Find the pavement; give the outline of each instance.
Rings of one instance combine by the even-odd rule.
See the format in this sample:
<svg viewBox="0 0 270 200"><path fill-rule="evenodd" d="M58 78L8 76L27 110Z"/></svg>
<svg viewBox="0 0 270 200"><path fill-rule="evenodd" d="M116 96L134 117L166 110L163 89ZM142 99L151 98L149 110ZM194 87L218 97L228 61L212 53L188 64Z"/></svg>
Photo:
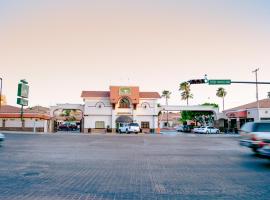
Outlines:
<svg viewBox="0 0 270 200"><path fill-rule="evenodd" d="M235 200L242 199L270 199L270 161L256 156L249 150L238 145L238 136L229 135L164 134L160 135L155 134L143 135L91 135L69 134L13 134L6 134L6 139L0 147L0 199L11 200L15 199L36 200L91 199L107 200L112 199L191 199L231 199Z"/></svg>

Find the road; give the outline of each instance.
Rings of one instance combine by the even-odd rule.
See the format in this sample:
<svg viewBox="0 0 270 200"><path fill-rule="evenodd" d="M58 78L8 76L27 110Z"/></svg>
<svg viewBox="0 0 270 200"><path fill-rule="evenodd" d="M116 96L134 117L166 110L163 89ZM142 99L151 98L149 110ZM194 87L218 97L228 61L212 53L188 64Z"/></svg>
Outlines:
<svg viewBox="0 0 270 200"><path fill-rule="evenodd" d="M0 199L11 200L15 199L40 200L51 199L55 200L70 199L154 199L197 199L202 200L215 199L270 199L270 161L256 157L249 150L239 147L236 136L183 134L155 135L95 135L61 134L42 135L26 134L6 134L6 140L0 148Z"/></svg>

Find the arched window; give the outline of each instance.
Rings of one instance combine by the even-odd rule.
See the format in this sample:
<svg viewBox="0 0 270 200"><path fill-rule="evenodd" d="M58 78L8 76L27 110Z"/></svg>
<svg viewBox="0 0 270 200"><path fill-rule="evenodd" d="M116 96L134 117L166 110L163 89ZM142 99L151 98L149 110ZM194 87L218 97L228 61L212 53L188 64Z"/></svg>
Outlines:
<svg viewBox="0 0 270 200"><path fill-rule="evenodd" d="M126 98L122 98L119 103L119 108L130 108L130 101Z"/></svg>

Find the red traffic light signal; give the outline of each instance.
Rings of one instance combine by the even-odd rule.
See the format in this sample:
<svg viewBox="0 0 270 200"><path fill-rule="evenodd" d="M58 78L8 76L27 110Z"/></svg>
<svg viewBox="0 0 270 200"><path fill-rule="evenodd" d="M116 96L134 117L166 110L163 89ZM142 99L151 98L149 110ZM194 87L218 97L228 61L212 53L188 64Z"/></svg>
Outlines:
<svg viewBox="0 0 270 200"><path fill-rule="evenodd" d="M206 83L206 80L204 79L194 79L187 81L191 84L202 84Z"/></svg>

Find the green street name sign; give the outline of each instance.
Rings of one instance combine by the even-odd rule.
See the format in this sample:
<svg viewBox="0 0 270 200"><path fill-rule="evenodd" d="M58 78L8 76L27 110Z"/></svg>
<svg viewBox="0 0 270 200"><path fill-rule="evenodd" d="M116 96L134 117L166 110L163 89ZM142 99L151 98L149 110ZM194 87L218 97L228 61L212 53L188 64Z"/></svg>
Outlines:
<svg viewBox="0 0 270 200"><path fill-rule="evenodd" d="M230 85L231 84L231 80L230 79L220 80L215 80L211 79L213 80L208 80L208 84L211 85Z"/></svg>
<svg viewBox="0 0 270 200"><path fill-rule="evenodd" d="M17 98L17 104L20 105L24 106L28 106L28 100L21 98Z"/></svg>
<svg viewBox="0 0 270 200"><path fill-rule="evenodd" d="M19 83L18 86L18 91L17 96L25 98L28 98L29 90L29 86L24 83Z"/></svg>

